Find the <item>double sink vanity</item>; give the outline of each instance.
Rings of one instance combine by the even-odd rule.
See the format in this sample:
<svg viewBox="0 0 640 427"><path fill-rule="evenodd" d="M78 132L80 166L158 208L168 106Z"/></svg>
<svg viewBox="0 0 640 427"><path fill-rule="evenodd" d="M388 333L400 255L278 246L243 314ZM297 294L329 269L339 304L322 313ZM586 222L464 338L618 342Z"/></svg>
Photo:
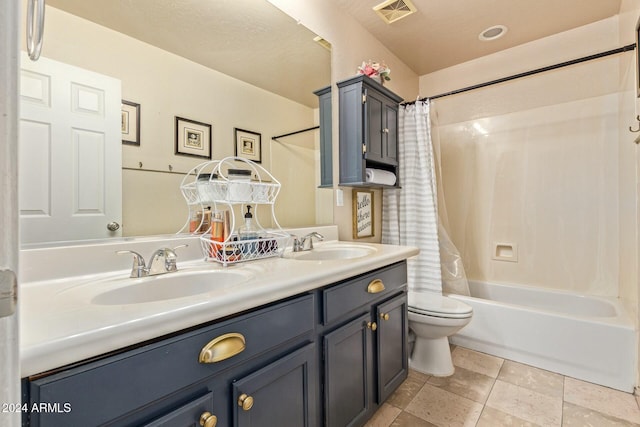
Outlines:
<svg viewBox="0 0 640 427"><path fill-rule="evenodd" d="M25 426L111 425L116 426L332 426L363 425L408 374L406 259L418 253L416 248L337 241L332 227L319 231L329 237L313 249L293 253L288 247L283 256L225 266L201 260L197 238L141 239L59 249L24 251L21 263L25 266L20 302L21 344L21 369ZM148 254L162 246L175 247L185 243L190 246L176 250L178 271L130 279L130 258L114 255L119 249Z"/></svg>

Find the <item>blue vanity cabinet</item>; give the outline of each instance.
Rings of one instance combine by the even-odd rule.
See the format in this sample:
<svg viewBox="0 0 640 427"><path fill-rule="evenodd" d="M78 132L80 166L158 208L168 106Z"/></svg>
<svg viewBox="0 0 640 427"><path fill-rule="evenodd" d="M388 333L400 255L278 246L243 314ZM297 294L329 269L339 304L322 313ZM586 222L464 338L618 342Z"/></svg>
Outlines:
<svg viewBox="0 0 640 427"><path fill-rule="evenodd" d="M324 400L325 412L324 425L328 427L353 426L363 425L408 375L408 332L406 263L402 262L344 282L323 290L323 322L325 326L323 338Z"/></svg>
<svg viewBox="0 0 640 427"><path fill-rule="evenodd" d="M23 403L30 407L44 405L45 409L24 414L23 425L38 427L98 426L131 427L212 426L260 427L267 426L334 427L363 425L383 402L407 376L406 261L395 264L299 295L125 349L28 378L23 379Z"/></svg>
<svg viewBox="0 0 640 427"><path fill-rule="evenodd" d="M385 185L366 183L366 168L382 169L392 172L398 177L398 109L402 98L369 77L361 75L337 83L339 90L339 149L340 185L385 187ZM399 186L397 181L394 187Z"/></svg>
<svg viewBox="0 0 640 427"><path fill-rule="evenodd" d="M23 382L23 392L30 408L33 404L67 404L69 410L33 412L25 415L25 425L46 427L53 426L138 426L147 424L156 426L187 425L199 425L200 416L206 412L216 416L221 425L232 425L231 383L288 356L300 348L313 342L316 319L314 294L308 294L265 307L218 322L137 347L29 379ZM211 364L199 362L202 350L213 343ZM307 366L315 366L315 351ZM309 379L311 386L316 384L316 376Z"/></svg>

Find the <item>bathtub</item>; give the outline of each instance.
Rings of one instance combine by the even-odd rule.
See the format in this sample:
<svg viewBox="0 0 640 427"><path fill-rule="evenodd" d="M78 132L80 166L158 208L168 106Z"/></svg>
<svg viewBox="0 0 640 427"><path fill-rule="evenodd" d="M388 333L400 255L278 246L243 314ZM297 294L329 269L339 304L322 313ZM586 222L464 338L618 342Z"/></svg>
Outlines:
<svg viewBox="0 0 640 427"><path fill-rule="evenodd" d="M449 296L471 305L474 311L471 322L449 340L454 344L590 382L629 392L633 391L636 381L637 353L637 337L633 322L618 300L588 296L527 286L497 284L469 281L471 297L449 294Z"/></svg>

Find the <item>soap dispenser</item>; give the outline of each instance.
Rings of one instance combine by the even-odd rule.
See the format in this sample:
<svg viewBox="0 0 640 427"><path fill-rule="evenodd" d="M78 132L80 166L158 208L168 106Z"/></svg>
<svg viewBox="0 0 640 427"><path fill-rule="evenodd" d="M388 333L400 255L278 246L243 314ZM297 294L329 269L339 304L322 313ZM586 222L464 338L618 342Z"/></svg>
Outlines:
<svg viewBox="0 0 640 427"><path fill-rule="evenodd" d="M244 224L240 228L238 232L239 239L242 241L245 240L253 240L258 238L258 233L253 223L253 216L251 212L251 206L247 206L247 211L244 216ZM248 255L255 255L256 243L244 243L242 246L242 252L245 256Z"/></svg>

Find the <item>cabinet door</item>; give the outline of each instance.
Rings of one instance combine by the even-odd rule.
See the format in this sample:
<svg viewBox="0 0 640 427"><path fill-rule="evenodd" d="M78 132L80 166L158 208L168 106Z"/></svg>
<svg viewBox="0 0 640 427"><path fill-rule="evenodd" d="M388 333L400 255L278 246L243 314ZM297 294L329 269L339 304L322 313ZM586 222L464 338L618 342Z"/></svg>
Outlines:
<svg viewBox="0 0 640 427"><path fill-rule="evenodd" d="M372 357L370 333L367 324L371 321L368 313L324 336L325 412L325 427L338 427L361 424L367 415L370 406L369 389L373 386L372 377Z"/></svg>
<svg viewBox="0 0 640 427"><path fill-rule="evenodd" d="M408 331L407 300L406 293L403 293L394 298L377 306L376 313L378 328L376 332L377 336L376 348L377 352L377 360L378 382L377 386L378 404L382 404L393 391L404 381L408 373L408 355L407 351Z"/></svg>
<svg viewBox="0 0 640 427"><path fill-rule="evenodd" d="M145 427L182 427L191 426L195 427L200 425L200 420L205 421L210 420L209 423L215 424L210 419L212 417L216 418L216 415L212 414L213 410L213 394L211 392L186 404L162 417L142 426Z"/></svg>
<svg viewBox="0 0 640 427"><path fill-rule="evenodd" d="M384 121L385 117L384 108L385 103L382 97L380 97L372 90L367 90L366 94L365 113L365 135L366 149L365 158L371 161L385 163L386 139L386 133L384 133L385 125Z"/></svg>
<svg viewBox="0 0 640 427"><path fill-rule="evenodd" d="M317 377L316 352L314 344L310 344L247 376L233 383L234 426L240 427L289 426L315 426L317 417L316 385Z"/></svg>
<svg viewBox="0 0 640 427"><path fill-rule="evenodd" d="M384 139L385 137L383 156L383 162L390 165L398 165L398 108L396 104L392 104L386 103L384 107L385 122L383 130Z"/></svg>

